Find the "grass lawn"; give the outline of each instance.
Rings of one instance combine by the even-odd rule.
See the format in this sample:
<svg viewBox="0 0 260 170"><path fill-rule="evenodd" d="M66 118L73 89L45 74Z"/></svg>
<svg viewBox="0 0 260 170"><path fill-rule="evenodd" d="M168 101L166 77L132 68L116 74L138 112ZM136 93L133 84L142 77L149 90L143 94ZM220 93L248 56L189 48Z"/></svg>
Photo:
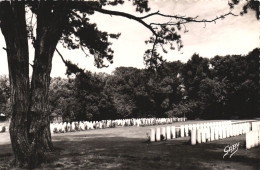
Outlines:
<svg viewBox="0 0 260 170"><path fill-rule="evenodd" d="M225 139L208 143L191 146L189 141L189 137L175 139L167 141L151 143L147 142L147 137L146 133L149 132L151 127L119 127L115 128L91 130L87 131L64 133L65 134L53 134L53 142L56 149L55 153L50 153L48 163L42 165L40 169L148 169L186 169L190 170L199 169L239 169L243 170L256 169L260 169L260 146L249 150L245 150L245 135ZM8 133L0 133L0 169L9 169L9 160L13 159L13 156ZM223 158L225 145L238 143L240 143L238 151L230 158L228 157ZM177 126L184 122L176 122L175 125ZM191 123L190 120L184 123ZM193 123L197 121L192 121Z"/></svg>

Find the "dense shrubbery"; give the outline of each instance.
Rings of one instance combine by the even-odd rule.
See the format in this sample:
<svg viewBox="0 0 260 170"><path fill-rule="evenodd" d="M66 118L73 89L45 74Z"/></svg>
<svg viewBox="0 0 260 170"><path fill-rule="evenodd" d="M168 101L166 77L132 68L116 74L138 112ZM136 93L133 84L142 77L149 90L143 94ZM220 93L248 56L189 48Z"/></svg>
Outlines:
<svg viewBox="0 0 260 170"><path fill-rule="evenodd" d="M83 72L77 73L75 79L69 79L53 78L50 87L50 112L55 113L62 116L64 121L81 120L103 120L127 118L185 116L189 119L194 119L198 118L207 119L216 119L237 117L244 118L259 117L259 60L259 49L255 49L246 56L237 55L231 56L217 56L211 59L203 58L195 53L187 63L175 62L166 62L156 71L145 69L138 69L130 67L120 67L115 70L112 75ZM1 112L8 112L9 104L9 95L6 77L1 77L0 82L1 88L0 90L1 96L0 100Z"/></svg>

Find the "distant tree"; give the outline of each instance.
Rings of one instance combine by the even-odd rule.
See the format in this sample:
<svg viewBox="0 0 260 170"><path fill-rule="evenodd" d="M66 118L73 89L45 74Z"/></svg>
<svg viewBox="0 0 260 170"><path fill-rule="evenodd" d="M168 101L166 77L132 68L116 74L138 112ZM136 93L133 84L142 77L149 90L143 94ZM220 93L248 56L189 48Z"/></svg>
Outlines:
<svg viewBox="0 0 260 170"><path fill-rule="evenodd" d="M139 100L139 98L143 98L141 96L145 95L146 91L145 92L144 82L146 78L142 75L142 71L135 68L129 67L118 67L113 73L113 75L108 78L105 87L104 86L106 93L110 94L113 102L116 107L117 113L118 114L123 118L136 117L138 114L136 102L137 104Z"/></svg>
<svg viewBox="0 0 260 170"><path fill-rule="evenodd" d="M165 113L170 117L176 116L179 117L185 117L189 119L190 120L192 120L200 118L200 108L201 102L196 100L182 100L181 102L177 103L173 103L172 106L173 109Z"/></svg>
<svg viewBox="0 0 260 170"><path fill-rule="evenodd" d="M51 79L51 81L49 89L49 102L50 108L49 108L51 113L55 113L58 115L62 116L62 117L64 121L68 121L75 120L76 118L76 113L80 110L78 97L76 97L75 86L75 80L71 79L63 79L59 77Z"/></svg>
<svg viewBox="0 0 260 170"><path fill-rule="evenodd" d="M182 97L179 87L181 82L177 76L178 75L178 71L182 65L180 62L172 62L170 63L166 62L158 68L156 72L150 69L139 70L139 69L128 67L129 68L121 67L116 69L111 77L107 81L105 89L110 92L117 110L118 114L124 117L163 117L167 116L166 112L172 109L172 104L180 101Z"/></svg>
<svg viewBox="0 0 260 170"><path fill-rule="evenodd" d="M200 106L199 117L203 119L214 119L227 118L224 112L224 108L227 103L227 94L225 80L223 80L224 82L213 79L206 78L202 80L200 84L200 88L198 92L198 99L200 102Z"/></svg>
<svg viewBox="0 0 260 170"><path fill-rule="evenodd" d="M200 57L198 54L194 54L188 62L183 66L181 71L181 75L183 78L184 82L185 90L187 94L188 99L194 100L198 99L198 92L200 88L200 81L204 79L211 76L210 73L208 59Z"/></svg>
<svg viewBox="0 0 260 170"><path fill-rule="evenodd" d="M242 118L247 118L251 117L258 116L259 109L258 104L259 98L258 94L259 88L259 61L258 63L259 57L259 49L255 49L247 55L243 56L239 55L221 57L217 56L210 60L213 68L211 71L214 78L220 82L225 82L226 99L226 103L225 112L226 116L238 116Z"/></svg>
<svg viewBox="0 0 260 170"><path fill-rule="evenodd" d="M173 108L173 104L180 102L183 96L182 95L181 89L180 84L181 86L182 81L179 76L180 75L180 71L183 64L178 61L176 62L166 62L158 68L156 73L150 72L149 80L147 86L148 84L148 91L153 100L156 107L155 112L158 117L162 117L169 116L169 112L172 112ZM176 115L178 115L177 112Z"/></svg>
<svg viewBox="0 0 260 170"><path fill-rule="evenodd" d="M106 81L106 75L102 74L93 74L90 72L85 72L77 75L75 79L75 86L76 96L75 96L78 100L81 106L80 110L77 114L77 116L76 120L102 120L103 116L108 117L109 116L105 116L106 106L107 102L106 97L103 92Z"/></svg>

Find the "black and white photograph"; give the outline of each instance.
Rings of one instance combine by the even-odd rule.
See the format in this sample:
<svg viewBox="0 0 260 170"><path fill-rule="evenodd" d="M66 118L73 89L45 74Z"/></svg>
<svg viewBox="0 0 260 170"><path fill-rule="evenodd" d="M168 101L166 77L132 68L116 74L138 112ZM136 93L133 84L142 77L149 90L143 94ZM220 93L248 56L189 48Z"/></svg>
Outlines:
<svg viewBox="0 0 260 170"><path fill-rule="evenodd" d="M260 170L260 31L259 12L260 2L256 0L19 0L0 0L0 170L40 169L49 170L57 169L66 170L78 169L87 170L91 169L134 170L202 170Z"/></svg>

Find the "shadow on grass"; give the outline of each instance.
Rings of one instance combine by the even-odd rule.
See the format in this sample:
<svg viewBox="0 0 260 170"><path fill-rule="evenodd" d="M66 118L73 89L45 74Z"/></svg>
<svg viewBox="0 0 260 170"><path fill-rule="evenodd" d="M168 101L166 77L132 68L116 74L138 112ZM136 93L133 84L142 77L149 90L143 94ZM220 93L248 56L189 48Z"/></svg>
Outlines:
<svg viewBox="0 0 260 170"><path fill-rule="evenodd" d="M191 146L187 137L185 140L174 140L151 143L145 142L143 138L108 137L98 137L93 133L90 138L85 135L77 135L73 136L73 142L65 140L65 141L61 138L56 138L55 146L59 147L61 149L59 153L59 161L63 161L63 168L86 168L100 169L104 168L121 169L231 169L229 168L239 169L243 168L250 169L260 169L259 165L260 159L258 155L259 148L253 149L249 152L243 148L239 150L239 154L235 155L231 158L223 159L224 154L223 150L229 143L229 141L220 143L209 143Z"/></svg>
<svg viewBox="0 0 260 170"><path fill-rule="evenodd" d="M153 143L145 142L144 138L109 137L100 137L100 135L91 134L91 136L87 136L82 134L83 135L71 135L69 141L67 136L55 136L54 139L55 152L49 154L48 163L42 165L40 169L121 169L202 169L260 169L260 159L259 155L260 147L249 150L242 148L230 158L223 159L223 148L233 140L225 140L191 146L188 138L183 139L176 139L168 141L157 142ZM11 145L0 145L0 167L8 167L4 162L12 158L13 158L11 147Z"/></svg>

